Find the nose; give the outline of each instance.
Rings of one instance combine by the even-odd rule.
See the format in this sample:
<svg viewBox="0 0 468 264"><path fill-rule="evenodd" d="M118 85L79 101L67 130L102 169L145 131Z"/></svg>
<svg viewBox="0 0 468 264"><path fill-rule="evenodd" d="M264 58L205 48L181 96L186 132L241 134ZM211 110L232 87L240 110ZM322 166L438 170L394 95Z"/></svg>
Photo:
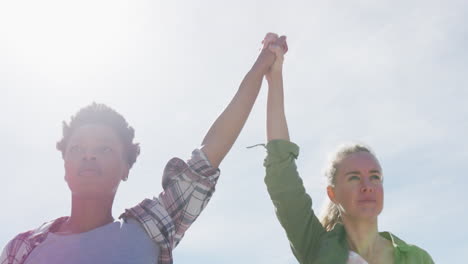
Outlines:
<svg viewBox="0 0 468 264"><path fill-rule="evenodd" d="M362 182L361 187L361 192L363 193L370 192L374 192L374 188L370 182L365 180L365 181Z"/></svg>
<svg viewBox="0 0 468 264"><path fill-rule="evenodd" d="M83 152L82 160L96 160L96 156L95 152L88 149L84 151Z"/></svg>

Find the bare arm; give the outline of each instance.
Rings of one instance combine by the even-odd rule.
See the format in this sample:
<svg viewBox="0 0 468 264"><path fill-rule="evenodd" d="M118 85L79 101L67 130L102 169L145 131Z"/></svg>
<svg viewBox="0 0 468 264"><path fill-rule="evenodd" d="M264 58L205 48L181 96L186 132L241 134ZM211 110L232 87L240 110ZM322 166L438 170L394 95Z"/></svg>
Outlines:
<svg viewBox="0 0 468 264"><path fill-rule="evenodd" d="M269 141L277 139L289 140L289 133L285 114L284 105L283 80L282 71L283 62L284 58L284 54L287 50L286 38L283 36L277 39L273 43L274 37L273 37L272 44L268 45L270 50L275 53L275 61L266 76L268 83L267 116L267 140Z"/></svg>
<svg viewBox="0 0 468 264"><path fill-rule="evenodd" d="M263 49L252 68L246 75L241 83L237 92L227 107L211 126L202 143L202 150L207 156L212 166L217 168L234 143L243 127L250 113L254 103L258 95L262 82L264 74L269 70L270 66L275 59L275 55L268 49Z"/></svg>

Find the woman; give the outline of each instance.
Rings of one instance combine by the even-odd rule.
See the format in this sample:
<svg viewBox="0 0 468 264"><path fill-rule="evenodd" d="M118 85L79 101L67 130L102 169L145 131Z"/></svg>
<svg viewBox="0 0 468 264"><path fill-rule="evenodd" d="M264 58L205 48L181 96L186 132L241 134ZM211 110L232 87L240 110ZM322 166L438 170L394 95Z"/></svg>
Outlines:
<svg viewBox="0 0 468 264"><path fill-rule="evenodd" d="M330 163L326 173L328 181L327 193L331 201L322 220L319 220L312 209L312 202L310 196L306 194L302 181L296 169L295 160L298 156L299 147L290 141L284 110L282 71L283 56L287 49L285 38L269 33L263 44L276 54L276 60L266 75L269 86L267 108L267 157L265 161L266 173L265 181L279 220L286 232L293 252L300 263L354 264L361 263L433 263L429 254L416 246L407 244L390 232L378 232L378 217L383 207L383 199L382 170L377 159L368 147L356 144L344 146L339 149Z"/></svg>
<svg viewBox="0 0 468 264"><path fill-rule="evenodd" d="M274 54L266 50L262 50L253 66L245 76L231 102L211 126L203 140L200 148L195 149L187 162L177 158L171 159L167 164L162 176L162 184L164 191L152 199L145 199L139 204L128 209L119 217L123 220L116 220L113 215L113 202L120 183L128 179L129 173L140 152L139 144L134 143L134 129L130 126L122 115L106 105L94 103L82 109L67 122L63 122L63 136L56 146L62 154L65 171L65 179L71 192L70 216L61 217L44 224L38 228L19 234L6 245L0 257L0 264L109 263L150 263L169 264L173 263L173 251L183 238L186 231L197 218L208 203L215 190L215 186L220 173L218 167L233 145L246 122L260 89L264 74L270 67L274 60ZM193 118L200 118L202 107L193 106ZM189 135L192 131L188 129L184 132Z"/></svg>

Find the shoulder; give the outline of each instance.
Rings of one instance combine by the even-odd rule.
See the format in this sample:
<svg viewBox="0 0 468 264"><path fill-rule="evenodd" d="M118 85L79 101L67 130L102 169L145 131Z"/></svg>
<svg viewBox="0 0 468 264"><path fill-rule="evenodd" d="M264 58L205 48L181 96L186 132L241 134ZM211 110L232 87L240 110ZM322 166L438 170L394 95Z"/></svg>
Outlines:
<svg viewBox="0 0 468 264"><path fill-rule="evenodd" d="M5 248L9 247L13 247L14 248L21 244L27 243L25 244L31 243L31 241L35 241L42 235L47 234L50 230L55 228L66 220L69 217L61 217L44 223L37 227L37 228L29 230L25 232L23 232L17 235L11 240L10 241Z"/></svg>
<svg viewBox="0 0 468 264"><path fill-rule="evenodd" d="M391 241L396 249L400 251L401 255L405 257L407 261L409 261L412 263L434 263L429 253L425 250L420 247L413 244L410 244L393 234L389 232L382 232L381 235Z"/></svg>
<svg viewBox="0 0 468 264"><path fill-rule="evenodd" d="M40 243L44 239L45 235L49 232L50 228L55 226L60 223L66 219L66 217L63 217L44 223L35 229L30 230L19 234L15 236L12 240L10 240L4 248L2 254L0 258L0 263L13 263L22 259L22 257L28 254L33 250L34 244Z"/></svg>
<svg viewBox="0 0 468 264"><path fill-rule="evenodd" d="M430 263L434 263L431 256L430 255L426 250L421 248L418 246L411 244L407 244L408 247L406 251L406 255L408 259L409 260L416 261L420 261L417 263L425 263L423 264Z"/></svg>
<svg viewBox="0 0 468 264"><path fill-rule="evenodd" d="M22 246L20 245L27 243L29 238L34 234L34 230L28 230L30 231L23 232L18 234L12 239L8 242L4 248L4 253L7 252L16 251L15 248L18 248Z"/></svg>
<svg viewBox="0 0 468 264"><path fill-rule="evenodd" d="M24 232L17 235L11 240L8 242L4 248L0 257L0 263L15 263L23 258L23 256L28 254L28 250L30 247L30 243L28 243L28 239L33 231L29 230L31 231Z"/></svg>

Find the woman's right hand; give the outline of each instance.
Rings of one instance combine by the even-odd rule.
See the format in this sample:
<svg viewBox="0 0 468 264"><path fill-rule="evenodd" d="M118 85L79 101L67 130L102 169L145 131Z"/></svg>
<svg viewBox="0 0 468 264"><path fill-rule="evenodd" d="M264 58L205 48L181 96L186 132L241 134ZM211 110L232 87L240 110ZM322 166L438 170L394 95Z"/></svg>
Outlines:
<svg viewBox="0 0 468 264"><path fill-rule="evenodd" d="M284 55L288 51L288 47L286 39L286 36L283 35L279 37L276 33L267 33L263 41L262 40L263 49L267 49L275 55L275 59L273 63L269 68L265 75L268 81L270 82L273 76L282 74L282 68L284 60Z"/></svg>

